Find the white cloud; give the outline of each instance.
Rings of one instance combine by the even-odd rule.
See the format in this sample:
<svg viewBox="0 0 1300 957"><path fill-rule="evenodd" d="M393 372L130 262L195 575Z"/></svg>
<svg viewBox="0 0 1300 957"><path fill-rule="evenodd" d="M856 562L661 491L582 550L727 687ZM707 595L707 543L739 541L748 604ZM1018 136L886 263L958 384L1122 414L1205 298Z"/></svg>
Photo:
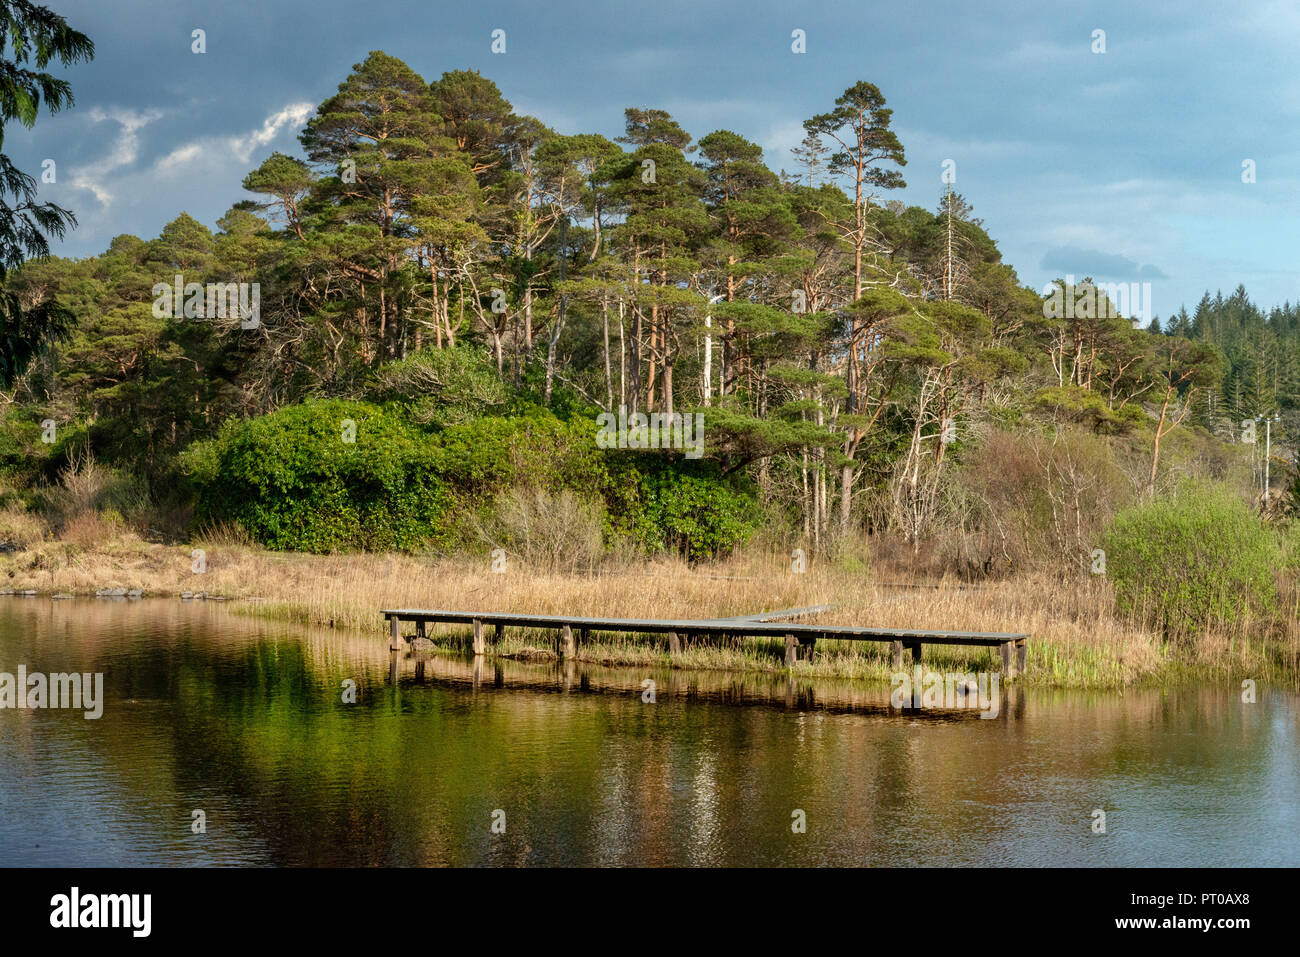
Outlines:
<svg viewBox="0 0 1300 957"><path fill-rule="evenodd" d="M89 190L103 206L109 206L113 200L113 194L108 185L110 174L135 162L139 155L140 147L138 131L165 115L159 110L136 111L117 109L103 110L95 107L89 114L92 121L97 124L106 120L118 123L121 128L108 153L96 162L71 169L70 183L71 187Z"/></svg>
<svg viewBox="0 0 1300 957"><path fill-rule="evenodd" d="M191 143L174 150L156 162L155 169L161 172L168 172L178 167L186 165L200 156L203 150L202 146L197 143Z"/></svg>
<svg viewBox="0 0 1300 957"><path fill-rule="evenodd" d="M228 141L232 152L243 162L248 162L255 150L272 143L284 128L296 130L304 125L314 109L309 102L299 102L288 105L278 112L267 117L259 129L243 136L231 137Z"/></svg>
<svg viewBox="0 0 1300 957"><path fill-rule="evenodd" d="M150 171L129 171L139 160L141 152L140 131L166 115L164 110L91 109L88 116L96 124L110 122L117 123L119 130L107 153L95 161L72 169L69 181L70 187L89 191L104 208L111 206L123 188L141 187L137 177L169 177L204 160L204 166L225 165L231 158L242 165L248 163L256 151L272 143L286 128L295 130L305 123L313 108L309 103L297 102L267 116L258 128L234 135L202 137L175 148L154 162Z"/></svg>
<svg viewBox="0 0 1300 957"><path fill-rule="evenodd" d="M166 176L201 160L230 156L247 165L257 150L271 144L285 128L296 130L304 124L313 111L312 105L306 102L292 103L277 112L267 116L260 127L249 132L227 136L206 137L176 148L156 162L155 171Z"/></svg>
<svg viewBox="0 0 1300 957"><path fill-rule="evenodd" d="M166 152L156 153L149 142L141 143L142 131L165 116L176 121L179 110L92 110L89 114L94 123L115 122L120 128L104 156L71 170L67 183L73 188L88 191L99 203L70 203L78 213L77 239L80 243L101 244L128 223L166 221L188 208L198 216L196 186L202 184L201 193L228 193L233 200L239 198L239 185L257 154L303 125L314 108L297 101L268 114L260 124L250 130L231 134L165 136L172 128L160 125L148 131L154 141L166 137Z"/></svg>

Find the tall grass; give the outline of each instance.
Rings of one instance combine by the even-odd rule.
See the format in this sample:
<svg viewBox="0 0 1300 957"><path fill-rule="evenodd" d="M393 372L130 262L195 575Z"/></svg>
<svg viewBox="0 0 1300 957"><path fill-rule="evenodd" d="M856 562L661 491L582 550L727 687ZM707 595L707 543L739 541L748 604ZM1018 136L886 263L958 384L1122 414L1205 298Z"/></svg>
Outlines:
<svg viewBox="0 0 1300 957"><path fill-rule="evenodd" d="M1191 667L1201 674L1279 679L1295 675L1296 636L1281 644L1256 638L1258 622L1244 622L1246 638L1209 635L1195 650L1177 650L1154 629L1114 613L1109 583L1096 577L1063 583L1057 576L1026 574L977 586L944 578L919 587L903 587L888 569L847 568L832 562L813 563L804 574L793 573L785 555L750 553L727 562L693 566L670 560L620 564L578 573L532 569L512 559L503 573L494 573L488 556L441 561L397 554L310 555L271 552L242 544L226 531L182 548L150 544L126 535L97 550L69 554L61 543L47 542L0 560L12 586L85 593L106 587L140 588L153 595L197 591L250 600L232 609L272 619L353 629L378 636L385 630L382 608L415 607L568 615L661 618L724 617L782 608L832 603L835 609L811 620L858 626L1024 632L1031 634L1027 680L1044 685L1099 688L1169 679ZM670 662L661 638L597 634L578 648L581 659L611 664L669 664L674 667L769 671L784 669L782 643L751 639L729 644L694 643ZM797 663L800 674L882 679L891 671L887 645L857 642L818 642L818 661ZM497 653L531 659L553 654L554 635L510 629ZM932 667L989 668L992 660L988 650L926 646L925 661ZM443 626L430 633L435 642L452 650L464 646L467 631ZM192 548L203 548L207 572L194 574Z"/></svg>

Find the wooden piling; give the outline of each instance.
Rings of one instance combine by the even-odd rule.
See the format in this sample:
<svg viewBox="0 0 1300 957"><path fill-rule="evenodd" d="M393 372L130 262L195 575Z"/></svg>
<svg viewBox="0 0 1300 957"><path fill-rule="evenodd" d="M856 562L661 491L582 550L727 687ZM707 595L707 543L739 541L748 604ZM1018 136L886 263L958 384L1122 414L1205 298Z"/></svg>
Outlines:
<svg viewBox="0 0 1300 957"><path fill-rule="evenodd" d="M1015 642L1016 648L1016 665L1017 673L1022 673L1026 670L1027 660L1027 639L1019 639Z"/></svg>
<svg viewBox="0 0 1300 957"><path fill-rule="evenodd" d="M797 643L794 634L787 634L785 640L785 663L787 668L793 667L797 659Z"/></svg>
<svg viewBox="0 0 1300 957"><path fill-rule="evenodd" d="M562 659L566 659L571 657L575 654L576 649L572 627L567 624L560 629L558 648L558 656Z"/></svg>
<svg viewBox="0 0 1300 957"><path fill-rule="evenodd" d="M494 627L493 644L498 645L502 642L504 635L504 624L498 622Z"/></svg>
<svg viewBox="0 0 1300 957"><path fill-rule="evenodd" d="M905 643L910 650L911 654L911 660L913 664L917 664L921 662L922 654L922 646L920 642L914 641Z"/></svg>
<svg viewBox="0 0 1300 957"><path fill-rule="evenodd" d="M1015 668L1013 658L1013 654L1014 642L1008 641L1001 644L1001 661L1004 680L1010 680L1015 677Z"/></svg>
<svg viewBox="0 0 1300 957"><path fill-rule="evenodd" d="M426 638L426 622L422 620L418 620L416 623L416 636L419 638Z"/></svg>
<svg viewBox="0 0 1300 957"><path fill-rule="evenodd" d="M681 644L677 633L669 631L667 635L670 655L677 655L681 653Z"/></svg>
<svg viewBox="0 0 1300 957"><path fill-rule="evenodd" d="M485 653L485 647L483 627L481 619L473 619L473 636L472 651L475 656L479 656Z"/></svg>
<svg viewBox="0 0 1300 957"><path fill-rule="evenodd" d="M398 618L395 616L390 617L390 650L399 651L403 649L403 642L400 633L400 627Z"/></svg>
<svg viewBox="0 0 1300 957"><path fill-rule="evenodd" d="M902 669L904 662L903 658L904 646L902 640L895 640L891 642L892 658L892 666L896 669Z"/></svg>

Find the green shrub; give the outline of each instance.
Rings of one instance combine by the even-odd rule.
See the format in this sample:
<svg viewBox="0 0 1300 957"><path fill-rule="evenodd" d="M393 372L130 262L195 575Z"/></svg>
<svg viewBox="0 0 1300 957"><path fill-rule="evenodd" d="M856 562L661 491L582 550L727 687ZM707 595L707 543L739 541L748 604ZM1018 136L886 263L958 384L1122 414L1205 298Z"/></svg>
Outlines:
<svg viewBox="0 0 1300 957"><path fill-rule="evenodd" d="M1118 515L1104 543L1107 570L1120 610L1141 615L1173 637L1188 637L1213 626L1233 626L1249 612L1271 613L1277 599L1273 571L1281 558L1277 540L1244 502L1223 487L1197 483L1183 485L1176 495L1135 506Z"/></svg>
<svg viewBox="0 0 1300 957"><path fill-rule="evenodd" d="M484 352L472 348L462 347L453 349L429 348L412 354L405 359L388 363L379 369L368 389L368 397L379 403L395 403L401 406L406 417L419 424L444 426L463 423L503 409L507 400L506 388L497 376L495 368Z"/></svg>
<svg viewBox="0 0 1300 957"><path fill-rule="evenodd" d="M194 446L183 455L183 464L196 491L196 520L201 524L236 522L257 541L271 548L323 552L351 549L414 549L441 542L447 537L446 512L452 498L441 478L440 451L431 439L383 408L366 403L332 400L306 403L251 420L227 423L215 440ZM355 423L354 441L345 441L346 419Z"/></svg>
<svg viewBox="0 0 1300 957"><path fill-rule="evenodd" d="M87 445L85 426L79 422L59 423L53 432L54 442L49 444L46 440L50 435L44 424L49 414L42 409L11 407L0 418L0 475L14 479L16 483L33 484L42 479L49 481L56 480L59 468L66 464L70 454L84 452Z"/></svg>
<svg viewBox="0 0 1300 957"><path fill-rule="evenodd" d="M462 497L485 502L507 487L539 488L554 492L567 488L592 498L600 495L610 479L601 450L596 445L594 420L578 418L565 423L547 411L533 408L518 416L482 418L444 430L438 437L443 453L446 480Z"/></svg>
<svg viewBox="0 0 1300 957"><path fill-rule="evenodd" d="M601 542L589 532L602 528L607 538L626 535L648 552L672 551L692 560L721 555L745 540L759 521L754 495L721 478L715 466L671 457L605 450L597 447L595 417L576 415L565 422L543 408L525 407L518 415L481 417L432 433L412 423L401 406L330 400L287 407L267 416L226 424L215 439L191 446L181 457L183 471L195 495L195 520L200 527L238 525L255 541L271 548L313 551L449 548L458 543L481 548L484 530L545 566L590 565ZM355 421L355 442L343 441L343 423Z"/></svg>
<svg viewBox="0 0 1300 957"><path fill-rule="evenodd" d="M745 540L758 522L755 498L720 477L714 465L650 453L600 449L595 443L596 429L594 416L577 415L562 421L546 410L533 407L516 416L483 418L444 430L439 436L445 479L464 507L478 511L482 525L500 520L501 489L535 490L557 498L569 490L582 501L605 500L605 539L628 535L641 548L649 552L671 551L691 560L720 556Z"/></svg>
<svg viewBox="0 0 1300 957"><path fill-rule="evenodd" d="M643 453L624 453L611 486L612 510L615 516L613 531L628 531L639 546L651 552L672 551L692 561L721 556L744 542L752 533L760 518L755 496L732 486L719 475L716 467L706 463L652 457Z"/></svg>

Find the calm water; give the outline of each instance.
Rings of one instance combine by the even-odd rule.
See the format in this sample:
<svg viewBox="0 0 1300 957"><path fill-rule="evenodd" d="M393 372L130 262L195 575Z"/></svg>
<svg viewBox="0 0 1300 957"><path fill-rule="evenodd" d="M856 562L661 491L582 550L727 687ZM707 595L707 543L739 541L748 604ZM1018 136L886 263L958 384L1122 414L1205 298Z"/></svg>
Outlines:
<svg viewBox="0 0 1300 957"><path fill-rule="evenodd" d="M847 683L506 663L500 668L447 656L405 656L394 665L383 640L257 622L219 605L0 598L0 672L104 672L106 705L99 721L71 711L0 711L0 865L302 864L431 865L623 864L634 865L1300 865L1300 709L1292 692L1262 689L1257 704L1244 705L1233 687L1113 695L1010 691L995 721L960 712L904 716L887 710L887 691ZM639 683L647 674L658 682L656 703L643 703ZM1095 808L1107 811L1107 834L1091 833ZM807 834L790 831L795 808L806 812ZM206 812L206 834L190 832L195 808ZM356 681L357 704L342 703L342 683ZM505 833L490 830L497 810L504 812Z"/></svg>

